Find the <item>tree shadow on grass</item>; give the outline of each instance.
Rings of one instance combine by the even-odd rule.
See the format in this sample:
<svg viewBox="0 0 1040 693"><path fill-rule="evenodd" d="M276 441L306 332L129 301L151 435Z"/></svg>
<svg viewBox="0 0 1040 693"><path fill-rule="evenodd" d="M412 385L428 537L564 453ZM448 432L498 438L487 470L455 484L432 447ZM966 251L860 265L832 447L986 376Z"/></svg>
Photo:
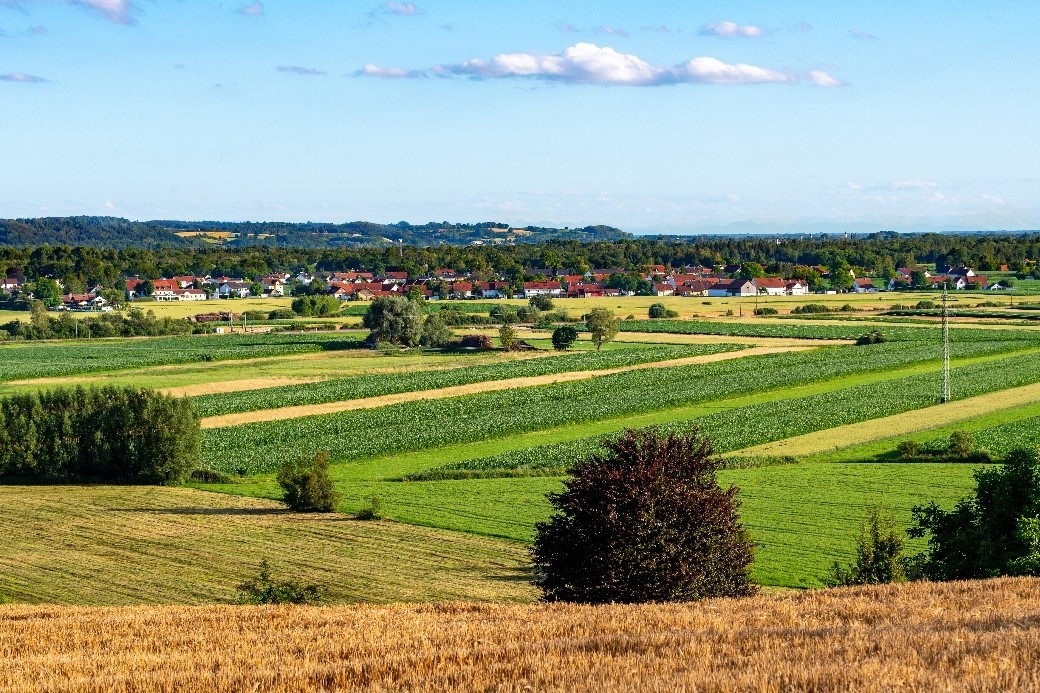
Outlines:
<svg viewBox="0 0 1040 693"><path fill-rule="evenodd" d="M287 510L282 508L211 508L189 507L180 507L178 508L109 508L110 512L159 514L166 515L194 515L259 516L284 515L292 514Z"/></svg>

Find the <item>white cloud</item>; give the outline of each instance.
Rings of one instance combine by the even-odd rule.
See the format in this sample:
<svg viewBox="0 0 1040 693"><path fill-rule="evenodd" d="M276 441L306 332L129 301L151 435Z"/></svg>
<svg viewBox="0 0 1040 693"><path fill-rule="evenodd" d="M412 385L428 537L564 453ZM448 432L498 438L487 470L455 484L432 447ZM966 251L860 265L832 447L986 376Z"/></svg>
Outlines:
<svg viewBox="0 0 1040 693"><path fill-rule="evenodd" d="M567 33L580 33L581 31L578 27L566 21L558 21L555 25L556 28L561 31Z"/></svg>
<svg viewBox="0 0 1040 693"><path fill-rule="evenodd" d="M870 32L865 30L859 29L849 29L849 35L853 38L859 40L864 40L868 41L877 40L877 37Z"/></svg>
<svg viewBox="0 0 1040 693"><path fill-rule="evenodd" d="M0 81L26 83L31 84L48 83L49 80L36 75L18 72L11 72L13 73L0 74Z"/></svg>
<svg viewBox="0 0 1040 693"><path fill-rule="evenodd" d="M384 13L402 16L414 16L420 14L421 10L412 2L398 2L394 0L388 0L381 9Z"/></svg>
<svg viewBox="0 0 1040 693"><path fill-rule="evenodd" d="M354 73L354 77L373 77L385 79L415 79L427 76L422 71L414 70L409 70L399 67L385 67L369 64Z"/></svg>
<svg viewBox="0 0 1040 693"><path fill-rule="evenodd" d="M95 13L111 22L129 25L136 24L136 20L133 15L138 10L133 0L68 0L68 4L74 5Z"/></svg>
<svg viewBox="0 0 1040 693"><path fill-rule="evenodd" d="M793 76L773 70L741 63L735 64L728 64L714 58L706 57L697 57L682 65L678 66L673 70L677 75L687 77L676 81L690 81L699 83L718 84L788 83L798 81Z"/></svg>
<svg viewBox="0 0 1040 693"><path fill-rule="evenodd" d="M839 79L822 70L811 70L809 73L809 77L813 84L822 87L839 87L845 84Z"/></svg>
<svg viewBox="0 0 1040 693"><path fill-rule="evenodd" d="M276 68L277 71L303 76L317 76L324 75L327 73L313 68L288 65L283 65Z"/></svg>
<svg viewBox="0 0 1040 693"><path fill-rule="evenodd" d="M983 194L981 197L982 201L990 203L995 205L1002 206L1006 204L1005 200L1001 197L987 194Z"/></svg>
<svg viewBox="0 0 1040 693"><path fill-rule="evenodd" d="M763 28L753 25L740 25L731 21L722 21L704 25L700 31L701 35L715 36L728 38L745 37L761 37L764 33Z"/></svg>
<svg viewBox="0 0 1040 693"><path fill-rule="evenodd" d="M625 54L608 47L602 47L589 43L578 43L557 54L539 54L523 53L501 54L488 60L475 59L456 64L437 66L433 71L440 76L466 76L479 79L528 78L579 84L650 86L684 83L726 84L781 83L797 82L797 78L790 74L742 63L729 64L710 57L698 57L670 68L652 66L634 54Z"/></svg>
<svg viewBox="0 0 1040 693"><path fill-rule="evenodd" d="M898 190L919 190L934 189L939 187L938 182L927 180L912 179L910 180L898 180L892 183L892 187Z"/></svg>
<svg viewBox="0 0 1040 693"><path fill-rule="evenodd" d="M240 5L236 10L237 13L244 16L254 17L263 16L265 13L265 9L262 2L257 1L247 4Z"/></svg>
<svg viewBox="0 0 1040 693"><path fill-rule="evenodd" d="M597 33L617 36L622 37L629 37L629 32L623 29L619 29L608 25L599 27L596 30Z"/></svg>

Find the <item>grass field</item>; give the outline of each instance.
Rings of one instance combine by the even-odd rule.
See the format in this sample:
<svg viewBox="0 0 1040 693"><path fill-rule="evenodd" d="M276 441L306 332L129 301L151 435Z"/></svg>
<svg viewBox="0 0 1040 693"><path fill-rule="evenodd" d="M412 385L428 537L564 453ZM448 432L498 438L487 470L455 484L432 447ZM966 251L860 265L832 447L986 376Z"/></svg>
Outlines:
<svg viewBox="0 0 1040 693"><path fill-rule="evenodd" d="M230 602L237 597L235 586L256 573L259 562L266 557L277 575L326 585L333 602L466 601L529 601L535 594L526 580L526 549L516 543L389 522L362 522L343 515L304 515L287 512L280 503L179 488L53 486L0 487L0 522L5 536L0 545L0 594L21 602L108 605L169 603L188 604Z"/></svg>
<svg viewBox="0 0 1040 693"><path fill-rule="evenodd" d="M1040 647L1040 580L1005 579L985 582L923 583L708 601L694 605L591 606L563 605L518 606L458 604L418 606L290 607L207 607L85 608L18 606L0 607L0 689L14 693L34 691L262 691L280 692L350 690L479 691L560 690L572 691L837 690L1035 690L1040 684L1035 655Z"/></svg>

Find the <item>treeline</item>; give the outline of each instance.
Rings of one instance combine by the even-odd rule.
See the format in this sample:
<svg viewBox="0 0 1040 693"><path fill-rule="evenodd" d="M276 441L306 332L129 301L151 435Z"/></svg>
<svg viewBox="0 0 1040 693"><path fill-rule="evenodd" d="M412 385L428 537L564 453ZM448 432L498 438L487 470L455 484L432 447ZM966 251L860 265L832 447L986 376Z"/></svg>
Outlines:
<svg viewBox="0 0 1040 693"><path fill-rule="evenodd" d="M166 317L159 318L151 311L146 312L136 308L124 313L102 313L94 317L77 318L66 311L53 318L40 301L33 301L30 307L30 321L15 320L0 325L0 339L10 338L27 340L118 337L171 336L211 332L212 328L204 324L194 324L182 319Z"/></svg>
<svg viewBox="0 0 1040 693"><path fill-rule="evenodd" d="M416 277L442 268L475 273L477 278L491 279L501 275L514 279L559 271L582 272L596 268L617 268L635 271L654 265L682 266L689 265L719 266L755 262L771 273L782 273L794 266L854 267L882 276L898 268L933 262L940 270L964 264L984 273L1007 265L1014 271L1034 271L1020 263L1040 257L1040 233L1009 235L983 234L973 236L929 234L907 236L883 233L847 239L841 237L783 238L778 245L775 238L628 238L623 240L588 242L562 240L512 246L420 246L319 249L277 247L223 248L176 247L107 249L79 246L0 247L0 273L31 281L43 276L61 280L67 291L78 292L94 285L121 288L121 279L130 275L151 278L190 275L232 276L255 279L277 271L327 272L356 270L377 272L404 271Z"/></svg>
<svg viewBox="0 0 1040 693"><path fill-rule="evenodd" d="M167 220L137 222L119 218L81 216L0 220L0 245L31 246L46 244L79 245L100 248L155 248L171 246L202 246L215 241L191 234L198 232L221 232L235 235L218 241L236 247L257 246L320 248L338 247L387 246L401 243L421 246L447 244L464 245L477 241L511 237L520 242L535 242L557 239L585 241L610 240L630 236L619 229L607 226L590 226L578 229L530 227L523 236L511 236L492 229L509 229L509 224L496 222L466 223L434 222L418 225L402 222L387 224L360 221L341 224L323 223L185 221Z"/></svg>
<svg viewBox="0 0 1040 693"><path fill-rule="evenodd" d="M108 387L96 389L78 387L12 396L0 401L0 478L36 482L83 482L98 481L149 484L175 484L183 482L199 464L201 435L199 421L188 400L141 389Z"/></svg>

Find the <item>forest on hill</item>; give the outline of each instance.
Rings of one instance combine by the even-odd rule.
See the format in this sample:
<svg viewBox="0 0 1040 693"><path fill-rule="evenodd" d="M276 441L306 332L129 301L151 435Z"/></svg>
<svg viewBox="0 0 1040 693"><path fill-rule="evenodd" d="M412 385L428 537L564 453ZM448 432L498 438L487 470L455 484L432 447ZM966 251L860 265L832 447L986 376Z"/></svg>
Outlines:
<svg viewBox="0 0 1040 693"><path fill-rule="evenodd" d="M386 247L403 244L420 246L525 243L537 243L551 240L600 241L627 238L630 234L610 226L588 226L581 229L533 227L517 229L500 222L463 223L437 222L415 225L402 221L390 225L361 221L342 224L321 223L185 221L134 221L112 217L79 216L0 220L0 245L16 246L63 245L110 249L220 246L230 247L270 246L304 248L331 248Z"/></svg>

